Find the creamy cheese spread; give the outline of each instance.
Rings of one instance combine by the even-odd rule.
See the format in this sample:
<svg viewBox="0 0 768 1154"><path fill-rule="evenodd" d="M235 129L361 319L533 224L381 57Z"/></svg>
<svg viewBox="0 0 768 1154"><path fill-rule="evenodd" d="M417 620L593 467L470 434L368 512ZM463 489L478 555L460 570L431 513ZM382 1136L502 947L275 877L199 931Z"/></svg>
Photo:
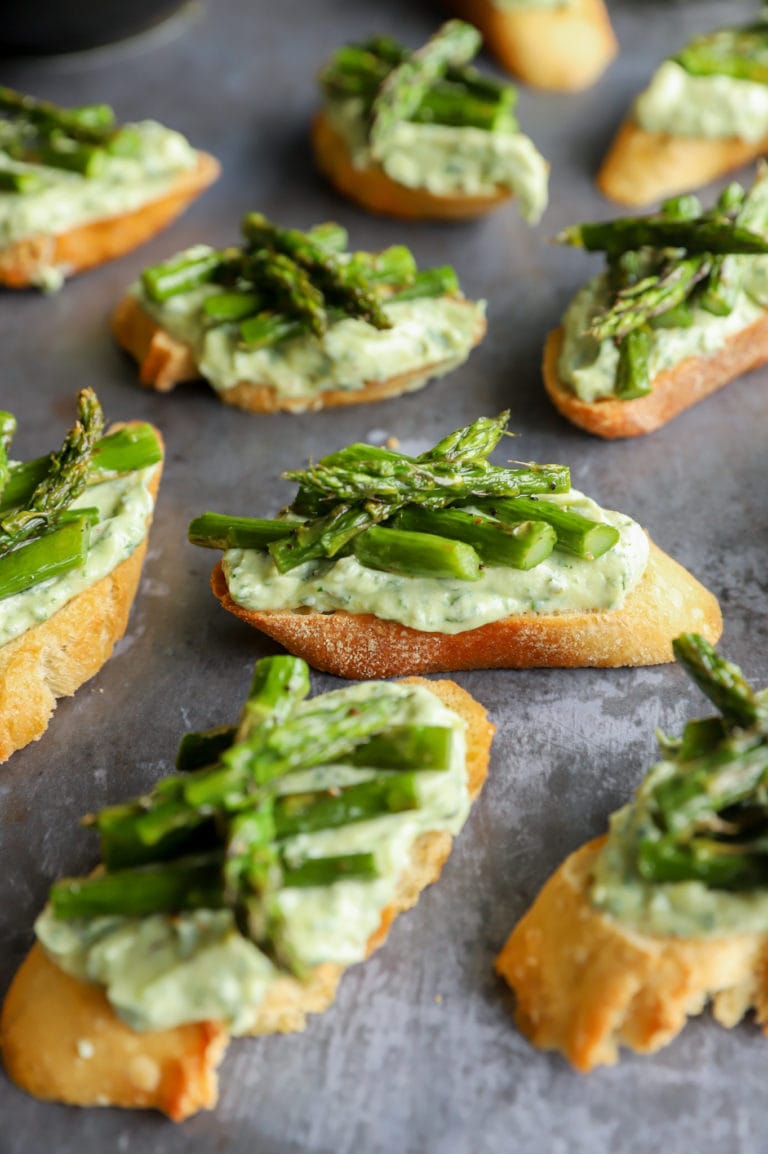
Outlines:
<svg viewBox="0 0 768 1154"><path fill-rule="evenodd" d="M763 317L768 303L768 257L728 258L739 262L742 289L731 312L725 316L717 316L699 307L692 308L693 322L690 327L660 328L651 331L648 361L650 382L662 371L672 368L687 357L712 355L724 346L728 337ZM617 345L610 338L600 342L588 333L589 325L596 314L609 305L606 274L602 273L592 279L577 293L563 317L563 342L558 363L558 377L582 400L590 403L613 395L619 356Z"/></svg>
<svg viewBox="0 0 768 1154"><path fill-rule="evenodd" d="M635 100L633 115L638 125L646 131L704 138L737 138L754 143L768 135L768 85L724 75L692 75L674 60L667 60L657 69L648 87Z"/></svg>
<svg viewBox="0 0 768 1154"><path fill-rule="evenodd" d="M110 573L138 547L146 536L147 522L153 507L153 498L148 487L157 466L130 473L87 487L81 495L72 502L69 508L99 508L99 522L90 528L90 541L85 565L33 586L25 591L0 600L0 646L46 620L73 598Z"/></svg>
<svg viewBox="0 0 768 1154"><path fill-rule="evenodd" d="M656 829L641 795L633 804L622 809L611 817L609 837L596 862L591 893L591 902L617 921L642 933L697 938L768 931L768 890L764 887L746 891L728 892L708 887L700 881L649 883L640 876L635 866L637 842ZM652 772L657 775L663 773L665 763L659 763Z"/></svg>
<svg viewBox="0 0 768 1154"><path fill-rule="evenodd" d="M528 136L518 132L398 121L393 127L382 147L385 151L378 161L391 179L407 187L424 188L436 195L490 196L502 189L508 190L519 198L521 215L530 223L537 223L547 204L549 166ZM357 98L327 100L325 113L331 125L343 140L354 166L363 169L374 163L371 155L363 101Z"/></svg>
<svg viewBox="0 0 768 1154"><path fill-rule="evenodd" d="M611 524L619 530L621 540L601 557L589 561L555 549L545 561L527 571L507 567L485 566L478 581L402 576L365 567L354 557L309 562L281 575L267 552L236 549L225 552L222 562L230 594L235 602L251 610L297 609L305 607L321 612L343 610L353 613L368 613L424 631L454 634L517 614L546 614L618 609L641 579L648 559L648 540L642 529L626 515L604 509L575 489L566 494L541 497L591 519Z"/></svg>
<svg viewBox="0 0 768 1154"><path fill-rule="evenodd" d="M222 291L213 285L176 295L161 303L150 300L137 282L131 289L145 311L172 336L189 345L202 375L221 393L243 381L270 386L282 397L311 399L328 389L360 390L365 384L437 366L423 376L415 376L412 387L420 387L428 379L443 375L465 361L478 337L484 315L484 303L448 297L427 297L384 305L384 310L393 323L392 329L379 330L361 319L347 318L332 324L321 339L311 334L283 341L269 348L250 350L241 344L237 326L229 324L205 327L201 305L208 294ZM206 246L194 246L189 256L212 251Z"/></svg>
<svg viewBox="0 0 768 1154"><path fill-rule="evenodd" d="M157 1029L209 1018L225 1021L236 1033L247 1031L276 971L258 948L235 931L230 911L197 911L172 917L157 915L145 918L107 917L69 921L56 919L47 908L36 922L36 932L47 953L64 971L102 984L117 1013L135 1029ZM424 687L379 682L358 684L311 700L311 708L388 694L398 699L401 707L393 723L447 726L453 730L449 769L417 773L420 808L318 832L294 836L281 844L291 863L310 857L373 851L381 877L368 881L343 880L330 886L283 890L279 897L288 942L306 967L331 962L347 966L365 958L368 940L380 923L382 910L393 901L399 877L408 868L414 843L425 831L459 832L471 808L467 782L465 722ZM333 764L289 775L278 782L281 793L292 793L351 784L371 777L369 769Z"/></svg>

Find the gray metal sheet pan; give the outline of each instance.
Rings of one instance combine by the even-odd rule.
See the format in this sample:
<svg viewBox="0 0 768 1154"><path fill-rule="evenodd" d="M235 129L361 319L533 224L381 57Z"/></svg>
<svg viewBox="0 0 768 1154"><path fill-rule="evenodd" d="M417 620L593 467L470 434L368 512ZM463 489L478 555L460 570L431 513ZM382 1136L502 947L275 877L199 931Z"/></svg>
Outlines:
<svg viewBox="0 0 768 1154"><path fill-rule="evenodd" d="M3 63L3 81L68 103L109 100L123 119L157 116L221 158L224 177L169 231L133 255L74 280L57 297L4 293L0 299L0 406L19 413L21 454L46 452L65 427L78 386L95 385L110 419L144 418L158 423L168 441L167 467L139 598L115 658L73 699L61 703L45 737L0 768L0 989L4 989L32 939L32 923L53 877L90 868L96 849L77 823L80 814L139 791L168 769L182 729L225 722L236 712L254 659L271 650L268 642L220 610L206 587L211 555L184 543L187 520L205 508L267 514L287 496L279 471L353 440L387 434L414 448L479 415L511 407L519 458L570 462L575 483L609 505L631 513L720 597L725 615L724 649L759 683L768 683L766 462L768 369L753 372L648 438L608 444L576 431L551 410L540 385L539 360L543 338L597 259L546 243L566 223L618 212L595 193L590 178L625 107L658 59L694 31L754 14L756 5L738 0L681 4L643 0L612 4L624 53L595 89L572 97L520 90L520 120L552 162L552 202L541 227L529 231L511 207L480 223L461 226L407 225L368 216L335 196L313 172L307 142L317 66L338 42L380 29L420 43L440 18L439 6L407 0L283 0L278 4L207 0L143 39L76 57ZM494 955L547 876L570 850L601 831L655 756L654 726L673 732L703 701L675 667L650 669L462 673L456 679L487 705L498 728L489 781L439 881L395 926L384 949L345 976L335 1006L300 1035L235 1042L223 1063L219 1107L176 1128L158 1115L72 1108L36 1102L0 1077L0 1154L181 1154L536 1154L652 1151L753 1154L766 1149L768 1043L750 1022L727 1033L705 1015L655 1057L624 1056L619 1067L580 1077L559 1058L532 1050L512 1025L512 1001L491 970ZM141 267L200 239L226 243L249 207L302 226L333 217L349 227L354 246L374 247L405 240L423 263L454 262L468 295L488 298L489 334L466 366L421 392L380 404L299 416L245 416L221 406L202 384L160 397L139 389L134 366L114 348L107 325L111 307ZM315 690L331 688L334 679L313 674Z"/></svg>

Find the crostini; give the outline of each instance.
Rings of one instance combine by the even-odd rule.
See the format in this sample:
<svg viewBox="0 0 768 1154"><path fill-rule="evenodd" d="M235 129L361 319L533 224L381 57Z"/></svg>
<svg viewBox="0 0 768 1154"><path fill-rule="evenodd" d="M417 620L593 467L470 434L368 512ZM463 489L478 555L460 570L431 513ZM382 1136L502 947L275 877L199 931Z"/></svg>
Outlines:
<svg viewBox="0 0 768 1154"><path fill-rule="evenodd" d="M348 678L379 677L470 668L653 664L672 660L671 641L683 628L695 629L716 640L723 626L717 600L684 569L651 543L639 525L623 514L609 511L570 487L570 471L563 465L492 466L487 459L506 428L507 413L495 419L483 418L451 434L417 458L367 444L353 445L320 459L313 467L283 474L300 485L296 499L276 520L204 514L191 523L188 536L194 544L226 550L213 572L212 588L224 607L325 672Z"/></svg>
<svg viewBox="0 0 768 1154"><path fill-rule="evenodd" d="M208 154L193 149L182 135L153 121L119 125L110 106L98 104L68 109L0 86L0 284L14 289L35 286L51 290L61 287L64 278L127 253L155 235L178 216L219 175L219 163Z"/></svg>
<svg viewBox="0 0 768 1154"><path fill-rule="evenodd" d="M560 1051L580 1072L617 1061L621 1045L641 1053L654 1052L676 1037L690 1016L701 1013L710 1001L718 1023L732 1028L753 1008L760 1024L768 1023L768 862L764 832L768 818L763 781L768 767L768 697L750 690L738 668L725 661L701 638L691 634L675 640L676 657L721 712L719 716L689 722L679 740L661 739L662 760L652 767L630 804L611 816L609 833L574 852L547 882L529 912L520 920L497 959L496 968L517 994L516 1024L535 1046Z"/></svg>
<svg viewBox="0 0 768 1154"><path fill-rule="evenodd" d="M159 434L150 425L139 423L116 426L102 437L102 412L92 390L83 390L78 397L78 419L57 454L21 463L8 460L8 450L17 423L10 413L0 413L0 762L45 732L58 698L71 695L101 668L124 632L139 580L164 456Z"/></svg>
<svg viewBox="0 0 768 1154"><path fill-rule="evenodd" d="M764 169L749 192L732 183L721 195L714 209L704 212L697 198L690 195L667 201L656 215L573 226L559 235L562 242L605 253L608 268L581 288L567 309L560 327L549 334L544 350L543 373L545 387L556 408L576 426L608 439L648 434L748 370L768 361L768 180Z"/></svg>
<svg viewBox="0 0 768 1154"><path fill-rule="evenodd" d="M112 320L116 341L139 362L141 383L165 392L179 383L204 377L224 402L252 412L302 411L367 402L412 391L463 363L485 332L484 303L468 301L461 294L455 272L450 266L419 271L409 249L395 245L379 253L346 252L347 232L336 224L321 224L306 232L274 226L260 214L250 213L243 219L244 246L217 250L201 244L145 271L119 305Z"/></svg>
<svg viewBox="0 0 768 1154"><path fill-rule="evenodd" d="M443 26L421 49L411 52L390 37L379 36L340 48L320 72L323 105L313 124L312 139L317 166L341 193L373 211L402 218L457 219L481 216L513 196L519 201L521 215L530 223L537 223L547 205L548 165L528 136L521 133L514 113L516 90L480 73L469 64L481 46L481 36L473 26L454 19Z"/></svg>
<svg viewBox="0 0 768 1154"><path fill-rule="evenodd" d="M620 128L599 170L596 183L605 196L621 204L637 207L702 186L760 156L768 150L768 70L764 64L768 47L768 23L763 22L739 28L727 27L700 35L660 65L647 87L637 98Z"/></svg>
<svg viewBox="0 0 768 1154"><path fill-rule="evenodd" d="M177 1121L217 1101L216 1070L230 1035L303 1031L307 1015L328 1008L344 969L366 957L383 942L397 913L414 905L422 889L436 879L486 775L493 729L481 705L450 680L362 684L306 700L310 680L305 663L288 656L260 660L238 727L185 735L175 773L134 802L112 807L88 819L101 836L103 867L89 878L58 881L36 926L38 940L11 984L0 1023L3 1059L10 1078L38 1097L78 1104L158 1108Z"/></svg>
<svg viewBox="0 0 768 1154"><path fill-rule="evenodd" d="M476 25L482 32L491 50L503 67L526 83L539 88L560 91L573 91L587 88L596 82L617 54L618 45L604 0L450 0L449 7Z"/></svg>

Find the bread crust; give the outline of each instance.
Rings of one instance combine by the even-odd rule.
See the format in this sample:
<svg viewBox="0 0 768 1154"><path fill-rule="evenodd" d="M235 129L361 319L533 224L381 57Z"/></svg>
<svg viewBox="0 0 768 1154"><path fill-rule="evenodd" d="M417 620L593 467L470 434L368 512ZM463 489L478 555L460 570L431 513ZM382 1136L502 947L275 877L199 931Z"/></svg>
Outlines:
<svg viewBox="0 0 768 1154"><path fill-rule="evenodd" d="M312 145L318 168L341 194L373 212L404 219L466 219L484 215L512 196L510 189L499 187L492 195L440 195L422 187L409 187L391 179L381 165L373 162L363 169L354 166L343 138L337 132L322 110L314 119L312 129Z"/></svg>
<svg viewBox="0 0 768 1154"><path fill-rule="evenodd" d="M736 137L720 138L691 137L646 131L638 125L630 115L622 122L597 174L596 183L601 192L610 200L629 207L641 207L664 198L698 188L763 155L768 149L768 137L755 141L746 141Z"/></svg>
<svg viewBox="0 0 768 1154"><path fill-rule="evenodd" d="M456 634L426 632L367 614L248 610L236 604L229 594L221 563L215 567L211 579L212 591L226 609L263 632L318 669L345 678L376 678L467 669L648 665L673 661L671 640L685 630L698 632L714 643L722 633L722 618L717 600L689 572L650 542L649 562L639 585L627 598L622 609L514 616Z"/></svg>
<svg viewBox="0 0 768 1154"><path fill-rule="evenodd" d="M451 0L451 7L479 28L492 51L504 68L532 86L557 91L575 91L589 87L597 80L617 54L618 44L603 0L577 0L566 9L498 9L488 0Z"/></svg>
<svg viewBox="0 0 768 1154"><path fill-rule="evenodd" d="M708 355L689 356L671 368L662 371L653 379L651 392L644 396L625 401L615 398L607 398L593 402L583 401L560 380L558 365L564 335L562 328L551 331L546 340L542 367L545 389L558 411L576 426L606 439L613 439L643 435L652 432L746 372L768 361L768 310L763 317L728 337L720 350Z"/></svg>
<svg viewBox="0 0 768 1154"><path fill-rule="evenodd" d="M134 1032L116 1017L101 987L75 979L49 961L39 944L35 944L16 974L7 995L0 1020L0 1044L7 1073L15 1083L37 1097L80 1105L107 1105L158 1109L178 1122L200 1109L215 1107L218 1095L216 1071L230 1037L222 1023L206 1022L153 1032ZM275 982L261 1006L251 1034L303 1031L307 1014L321 1012L331 1004L344 967L326 963L315 968L304 983L286 975ZM414 905L422 889L437 879L453 842L445 831L423 833L414 844L410 866L402 873L393 902L383 910L380 923L367 942L367 956L382 944L396 915ZM467 774L470 797L475 800L485 780L494 728L482 706L454 682L411 679L406 683L422 684L467 722ZM92 1055L84 1059L82 1041L92 1045Z"/></svg>
<svg viewBox="0 0 768 1154"><path fill-rule="evenodd" d="M0 248L0 285L12 288L25 288L39 283L41 273L50 268L58 268L67 277L123 255L150 239L168 225L217 178L220 172L218 161L207 153L197 152L197 164L193 169L179 173L164 194L130 211L89 221L59 234L35 234Z"/></svg>
<svg viewBox="0 0 768 1154"><path fill-rule="evenodd" d="M140 578L152 517L150 512L143 542L106 576L74 597L47 619L0 647L0 763L4 762L17 750L41 737L47 728L58 698L74 694L79 687L96 674L109 658L116 642L123 636ZM150 485L154 505L161 476L161 465L155 472ZM159 432L155 429L158 441L162 444Z"/></svg>
<svg viewBox="0 0 768 1154"><path fill-rule="evenodd" d="M140 383L161 392L170 391L177 384L200 379L201 375L190 348L163 330L143 308L135 297L127 295L119 303L112 317L112 330L116 340L140 365ZM297 412L316 411L324 408L371 402L417 390L442 371L447 362L441 361L378 381L365 382L360 389L328 389L309 397L284 397L272 386L256 382L241 381L231 388L217 392L217 396L225 403L250 412ZM486 330L485 318L479 318L472 347L481 342Z"/></svg>
<svg viewBox="0 0 768 1154"><path fill-rule="evenodd" d="M748 933L719 938L692 939L647 935L627 929L592 906L588 896L594 864L605 839L600 837L573 853L547 882L531 908L514 929L496 961L496 970L516 992L516 1024L536 1047L560 1051L580 1072L617 1062L621 1044L641 1053L654 1052L672 1040L684 1027L688 1017L700 1013L711 999L715 1018L726 1027L734 1026L750 1008L756 1008L759 1023L768 1021L768 934Z"/></svg>

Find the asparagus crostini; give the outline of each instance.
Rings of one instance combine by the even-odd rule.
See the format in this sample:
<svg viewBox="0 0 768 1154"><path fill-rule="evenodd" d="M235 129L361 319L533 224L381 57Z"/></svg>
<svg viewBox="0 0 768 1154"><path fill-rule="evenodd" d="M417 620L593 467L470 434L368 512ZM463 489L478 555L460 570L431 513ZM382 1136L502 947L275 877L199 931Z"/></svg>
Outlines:
<svg viewBox="0 0 768 1154"><path fill-rule="evenodd" d="M178 216L219 175L219 164L208 154L194 150L182 135L152 121L119 125L112 108L105 104L66 108L0 86L0 284L15 288L37 286L50 290L58 288L67 276L121 255L148 240Z"/></svg>
<svg viewBox="0 0 768 1154"><path fill-rule="evenodd" d="M224 402L251 411L300 411L365 402L412 391L463 363L485 332L484 303L465 300L452 266L419 270L410 249L398 244L378 253L347 251L347 230L329 222L305 231L277 226L258 213L248 213L242 221L243 244L219 250L199 245L145 271L115 311L112 328L119 343L139 362L141 383L166 392L178 383L204 377Z"/></svg>
<svg viewBox="0 0 768 1154"><path fill-rule="evenodd" d="M516 96L515 89L477 71L470 63L481 47L481 34L471 25L454 19L443 25L424 46L413 52L389 37L378 36L339 48L319 73L324 106L314 121L312 137L317 165L340 192L375 212L406 218L465 218L484 214L512 196L518 197L521 214L530 223L537 223L547 204L548 165L529 138L521 133L514 111Z"/></svg>
<svg viewBox="0 0 768 1154"><path fill-rule="evenodd" d="M693 194L667 200L656 214L574 226L559 234L558 241L605 254L606 268L584 286L569 305L560 328L549 334L544 353L543 380L554 405L574 424L608 439L649 433L740 375L768 360L768 290L768 180L762 167L751 190L732 183L723 191L713 208L705 211Z"/></svg>
<svg viewBox="0 0 768 1154"><path fill-rule="evenodd" d="M563 465L518 464L511 467L495 466L487 459L506 433L507 412L496 418L482 418L454 432L417 457L367 444L356 444L327 455L310 467L283 474L299 486L293 502L274 520L206 513L191 523L188 536L194 544L226 550L212 577L212 590L226 608L319 668L343 677L373 677L467 668L647 664L672 660L671 640L683 628L697 628L716 640L722 626L718 603L694 578L653 545L639 526L626 515L608 511L570 487L570 471Z"/></svg>
<svg viewBox="0 0 768 1154"><path fill-rule="evenodd" d="M688 722L680 738L659 737L662 759L649 770L631 803L611 816L609 834L578 849L552 876L508 940L497 961L497 969L517 993L517 1025L536 1046L558 1050L581 1071L617 1061L621 1044L642 1053L658 1051L682 1030L689 1015L699 1014L710 1000L716 1020L732 1028L752 1008L761 1024L768 1022L765 964L768 957L768 804L768 691L754 692L738 668L722 658L702 637L689 633L674 642L675 658L719 711L718 715Z"/></svg>
<svg viewBox="0 0 768 1154"><path fill-rule="evenodd" d="M768 147L768 23L764 20L742 27L725 27L699 35L659 66L646 89L640 93L620 127L596 177L599 188L609 199L630 206L643 206L670 195L696 189L764 154Z"/></svg>
<svg viewBox="0 0 768 1154"><path fill-rule="evenodd" d="M415 904L422 889L436 879L485 777L493 729L482 707L451 681L362 684L310 699L308 666L297 658L280 656L259 660L238 726L184 735L175 773L162 779L145 795L84 819L100 838L103 867L90 877L58 880L36 927L39 940L13 981L0 1022L3 1056L8 1074L30 1093L67 1102L160 1108L176 1121L217 1102L216 1069L230 1034L301 1031L309 1013L327 1009L344 968L366 957L383 941L395 914ZM72 1062L86 1039L89 1061Z"/></svg>
<svg viewBox="0 0 768 1154"><path fill-rule="evenodd" d="M124 631L138 583L160 475L163 452L159 434L148 424L138 423L116 426L104 436L102 410L92 389L83 389L78 396L78 419L55 454L20 463L8 458L17 423L10 413L0 413L0 761L44 733L58 697L70 695L101 668Z"/></svg>
<svg viewBox="0 0 768 1154"><path fill-rule="evenodd" d="M604 0L450 0L448 6L481 29L490 50L507 70L527 84L556 91L574 91L589 87L600 77L616 55L618 47Z"/></svg>

